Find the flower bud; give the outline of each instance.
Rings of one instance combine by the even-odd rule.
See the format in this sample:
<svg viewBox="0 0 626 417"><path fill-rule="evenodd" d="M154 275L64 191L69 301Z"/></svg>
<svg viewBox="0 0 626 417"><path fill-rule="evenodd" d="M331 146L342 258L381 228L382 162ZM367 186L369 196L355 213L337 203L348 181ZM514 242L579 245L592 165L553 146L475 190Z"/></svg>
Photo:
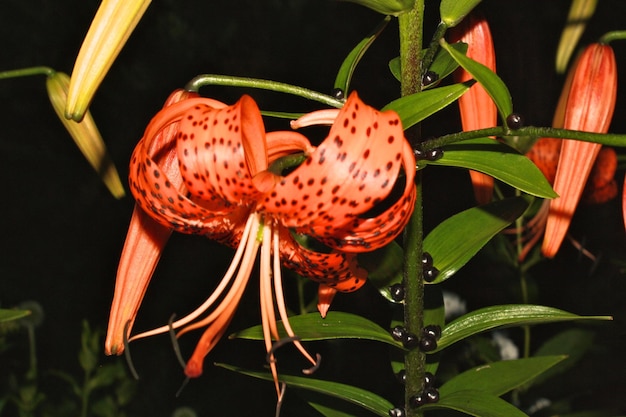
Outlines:
<svg viewBox="0 0 626 417"><path fill-rule="evenodd" d="M590 132L607 133L612 118L616 100L617 80L617 71L615 58L612 48L608 45L596 43L587 47L575 64L563 114L563 128ZM557 252L565 236L593 164L601 148L600 144L571 140L563 140L554 186L555 192L560 196L551 201L542 250L545 257L553 257Z"/></svg>
<svg viewBox="0 0 626 417"><path fill-rule="evenodd" d="M472 13L465 18L461 23L450 31L450 42L463 42L468 45L467 56L472 59L486 66L495 72L496 67L494 46L488 22L482 14ZM468 91L459 98L458 102L463 130L468 131L497 126L497 107L482 85L475 83ZM491 201L493 193L494 181L493 177L480 172L470 170L470 175L474 190L475 198L479 204L485 204ZM472 79L471 75L462 68L458 68L453 75L456 82L460 83Z"/></svg>
<svg viewBox="0 0 626 417"><path fill-rule="evenodd" d="M65 117L78 121L82 120L98 87L150 3L150 0L103 0L94 18L80 50L72 73L67 104L65 110Z"/></svg>
<svg viewBox="0 0 626 417"><path fill-rule="evenodd" d="M54 110L82 153L99 175L111 193L116 198L120 198L124 196L125 192L117 171L107 152L104 142L90 113L86 113L82 121L78 122L66 119L64 113L70 81L68 74L55 72L48 76L46 83L48 94Z"/></svg>

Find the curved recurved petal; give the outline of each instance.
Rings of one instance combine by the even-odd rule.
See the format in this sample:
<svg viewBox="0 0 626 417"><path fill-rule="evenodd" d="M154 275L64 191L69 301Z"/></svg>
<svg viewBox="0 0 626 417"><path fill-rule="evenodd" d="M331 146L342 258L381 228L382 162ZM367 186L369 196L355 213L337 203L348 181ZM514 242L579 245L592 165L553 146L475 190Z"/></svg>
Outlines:
<svg viewBox="0 0 626 417"><path fill-rule="evenodd" d="M321 253L303 246L295 240L287 228L280 227L280 252L283 265L300 275L339 291L344 292L349 292L357 290L365 283L368 273L357 265L356 255L337 251L332 251L328 253Z"/></svg>
<svg viewBox="0 0 626 417"><path fill-rule="evenodd" d="M232 207L221 200L196 202L186 196L187 192L185 188L174 186L183 182L178 166L176 147L179 123L189 109L209 103L225 106L218 102L202 98L191 98L164 109L155 116L148 126L144 136L135 149L131 159L129 176L132 192L138 204L154 219L161 224L180 232L206 234L217 240L228 237L232 230L246 214L243 209Z"/></svg>
<svg viewBox="0 0 626 417"><path fill-rule="evenodd" d="M188 110L180 123L177 147L181 172L188 190L196 198L209 201L221 198L227 204L237 204L248 203L257 192L252 184L252 177L260 171L267 169L268 160L264 126L259 109L251 97L244 95L236 104L220 109L207 105L200 104Z"/></svg>
<svg viewBox="0 0 626 417"><path fill-rule="evenodd" d="M400 217L395 212L403 210L410 213L412 206L413 181L415 164L413 154L404 136L399 118L394 111L380 112L364 104L354 92L340 111L327 137L307 159L303 164L281 179L263 201L263 209L272 214L284 225L313 236L332 247L347 251L373 250L364 239L367 235L353 236L354 229L364 228L362 219L356 217L365 213L384 200L391 192L398 178L402 165L407 173L407 185L399 205L377 217L380 228L387 223L394 225L402 223Z"/></svg>

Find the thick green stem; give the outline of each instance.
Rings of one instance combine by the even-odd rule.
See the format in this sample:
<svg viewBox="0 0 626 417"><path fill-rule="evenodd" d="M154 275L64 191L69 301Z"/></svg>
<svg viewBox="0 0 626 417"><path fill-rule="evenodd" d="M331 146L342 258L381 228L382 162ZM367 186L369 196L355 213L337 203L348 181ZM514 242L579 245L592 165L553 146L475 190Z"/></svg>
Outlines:
<svg viewBox="0 0 626 417"><path fill-rule="evenodd" d="M413 214L404 234L404 284L405 288L404 315L405 326L408 332L419 335L423 326L424 302L424 289L421 258L423 250L422 176L419 171L416 176L417 200ZM401 74L401 96L417 93L421 90L422 64L420 52L422 48L423 30L424 0L417 0L413 10L400 16L399 23ZM418 349L414 349L405 354L405 370L406 374L405 397L406 417L417 417L422 415L418 408L411 408L410 403L410 398L422 393L425 369L425 355ZM412 129L406 132L408 138L415 147L419 142L419 130Z"/></svg>

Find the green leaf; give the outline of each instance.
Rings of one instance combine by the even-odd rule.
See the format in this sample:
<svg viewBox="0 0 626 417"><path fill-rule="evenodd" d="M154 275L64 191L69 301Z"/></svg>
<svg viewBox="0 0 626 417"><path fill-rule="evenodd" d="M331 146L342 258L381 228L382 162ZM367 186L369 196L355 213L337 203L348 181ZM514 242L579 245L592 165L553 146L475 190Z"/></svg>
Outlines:
<svg viewBox="0 0 626 417"><path fill-rule="evenodd" d="M391 302L395 302L391 296L388 286L401 282L403 277L402 267L404 260L404 254L403 250L397 242L393 241L384 247L377 250L358 254L358 261L359 265L368 271L368 280L375 285L386 299Z"/></svg>
<svg viewBox="0 0 626 417"><path fill-rule="evenodd" d="M485 205L471 208L446 219L427 235L424 241L424 251L429 253L434 261L434 265L440 272L432 284L439 283L449 278L463 266L494 236L518 218L526 209L528 204L521 196L498 201Z"/></svg>
<svg viewBox="0 0 626 417"><path fill-rule="evenodd" d="M445 49L439 49L429 69L431 71L438 75L439 80L443 79L446 77L459 67L459 65L450 55ZM393 76L399 81L401 80L401 73L400 58L396 57L389 61L389 68ZM459 53L466 54L468 46L466 43L461 42L457 42L449 46L459 51ZM438 82L437 82L423 86L424 90L438 86ZM426 50L422 50L421 52L422 58L425 54Z"/></svg>
<svg viewBox="0 0 626 417"><path fill-rule="evenodd" d="M369 8L382 14L389 15L397 16L412 9L416 0L343 0L359 4Z"/></svg>
<svg viewBox="0 0 626 417"><path fill-rule="evenodd" d="M534 354L536 356L561 355L567 356L567 359L532 381L532 385L537 385L558 374L562 373L575 366L576 364L594 344L594 332L588 330L578 329L569 329L555 335L540 346Z"/></svg>
<svg viewBox="0 0 626 417"><path fill-rule="evenodd" d="M0 322L4 322L16 320L27 316L32 313L28 310L6 309L0 309Z"/></svg>
<svg viewBox="0 0 626 417"><path fill-rule="evenodd" d="M412 126L444 108L455 101L468 90L473 82L467 82L432 89L402 97L387 104L382 110L393 110L397 112L401 119L403 128L407 129Z"/></svg>
<svg viewBox="0 0 626 417"><path fill-rule="evenodd" d="M509 91L504 82L490 69L484 65L469 58L452 47L442 39L440 44L452 57L458 64L471 74L474 79L481 84L493 100L497 107L504 124L507 118L513 111L512 99ZM463 3L461 0L457 3Z"/></svg>
<svg viewBox="0 0 626 417"><path fill-rule="evenodd" d="M465 390L469 387L475 390L490 394L496 396L500 396L532 380L536 377L566 358L565 354L558 356L547 356L495 362L479 366L464 372L456 376L445 383L440 387L440 394L442 398L455 392Z"/></svg>
<svg viewBox="0 0 626 417"><path fill-rule="evenodd" d="M334 408L312 402L307 403L321 414L326 417L354 417L354 414L350 413L346 413L342 411L334 409Z"/></svg>
<svg viewBox="0 0 626 417"><path fill-rule="evenodd" d="M385 343L402 348L402 344L392 338L390 332L384 329L375 323L360 316L348 313L335 311L332 311L327 314L326 318L322 318L318 312L289 317L289 321L294 331L302 341L328 340L331 339L363 339L377 341ZM232 334L229 338L239 338L255 340L263 340L262 326L258 325ZM280 337L287 337L282 321L278 321L278 326Z"/></svg>
<svg viewBox="0 0 626 417"><path fill-rule="evenodd" d="M348 92L353 73L360 60L371 45L379 36L387 25L391 19L390 16L386 16L381 23L378 24L374 31L361 41L357 45L348 55L344 60L339 70L334 83L334 88L337 88L346 93Z"/></svg>
<svg viewBox="0 0 626 417"><path fill-rule="evenodd" d="M388 416L388 411L394 407L389 401L373 393L360 388L336 382L283 374L278 374L279 381L286 383L289 387L305 389L342 399L346 401L359 406L379 416ZM257 378L272 381L272 374L265 372L260 372L248 370L236 366L220 363L216 363L215 365L226 369Z"/></svg>
<svg viewBox="0 0 626 417"><path fill-rule="evenodd" d="M435 161L418 160L418 166L424 164L431 165L461 167L482 172L487 174L528 194L543 198L555 198L557 195L545 177L533 162L510 147L495 140L487 138L480 138L460 142L444 147L443 157Z"/></svg>
<svg viewBox="0 0 626 417"><path fill-rule="evenodd" d="M481 1L479 0L442 0L440 4L440 13L441 21L448 27L454 27Z"/></svg>
<svg viewBox="0 0 626 417"><path fill-rule="evenodd" d="M487 307L468 313L454 320L445 327L439 340L437 351L441 350L463 339L482 332L496 328L549 323L576 320L612 320L611 316L581 316L551 307L536 305L516 304Z"/></svg>
<svg viewBox="0 0 626 417"><path fill-rule="evenodd" d="M437 403L423 405L420 409L424 411L433 410L449 409L458 411L476 417L526 417L526 414L516 407L496 396L479 391L473 390L455 391L447 396L442 395Z"/></svg>

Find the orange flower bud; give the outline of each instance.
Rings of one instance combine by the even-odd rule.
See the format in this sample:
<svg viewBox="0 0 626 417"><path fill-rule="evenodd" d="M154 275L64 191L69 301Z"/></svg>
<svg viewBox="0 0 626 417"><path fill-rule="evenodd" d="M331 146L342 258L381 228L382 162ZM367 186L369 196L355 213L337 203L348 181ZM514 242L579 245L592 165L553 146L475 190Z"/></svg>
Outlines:
<svg viewBox="0 0 626 417"><path fill-rule="evenodd" d="M473 12L457 26L451 30L451 42L461 41L468 44L467 56L495 71L495 52L491 34L487 20L480 14ZM476 83L463 95L458 100L463 131L467 131L497 126L498 117L496 105L482 86ZM470 171L471 178L476 199L479 204L484 204L490 202L492 198L494 181L492 177L476 171ZM459 68L454 74L455 82L464 82L473 78L465 69Z"/></svg>
<svg viewBox="0 0 626 417"><path fill-rule="evenodd" d="M616 102L617 73L615 57L612 48L608 45L595 43L585 49L575 65L563 115L563 128L591 132L606 133L610 124ZM600 144L571 140L563 140L559 162L554 184L554 189L560 197L551 200L542 250L545 257L553 257L557 252L566 234L576 207L580 199L586 182L601 146Z"/></svg>

